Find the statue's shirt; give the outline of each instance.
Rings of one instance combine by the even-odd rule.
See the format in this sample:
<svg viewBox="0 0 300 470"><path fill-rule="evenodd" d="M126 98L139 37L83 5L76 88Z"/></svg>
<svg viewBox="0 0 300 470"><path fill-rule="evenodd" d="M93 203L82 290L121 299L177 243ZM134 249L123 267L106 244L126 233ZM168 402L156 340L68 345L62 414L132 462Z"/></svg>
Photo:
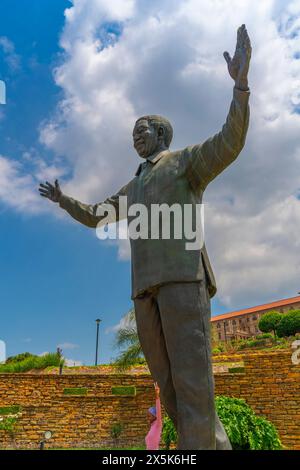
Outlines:
<svg viewBox="0 0 300 470"><path fill-rule="evenodd" d="M112 204L116 211L116 221L123 217L120 208L120 196L127 196L127 205L128 209L134 204L143 204L147 209L149 215L148 224L149 233L147 238L130 239L132 255L132 298L137 297L150 288L171 282L193 282L207 277L210 295L214 295L216 291L216 284L205 247L200 245L198 249L186 250L186 244L192 241L185 236L183 228L181 239L174 236L175 227L171 225L171 237L167 239L151 239L151 208L155 205L167 204L170 208L173 204L180 205L184 214L184 205L190 205L194 217L198 206L202 202L203 192L210 182L237 158L244 145L249 119L249 91L244 91L234 88L233 97L226 121L221 131L213 137L200 144L190 146L178 151L164 151L151 157L140 165L134 178L115 195L98 204L92 205L85 204L63 195L60 201L60 206L66 210L73 218L90 227L96 227L104 218L96 214L101 204ZM135 217L127 213L128 223L132 221Z"/></svg>

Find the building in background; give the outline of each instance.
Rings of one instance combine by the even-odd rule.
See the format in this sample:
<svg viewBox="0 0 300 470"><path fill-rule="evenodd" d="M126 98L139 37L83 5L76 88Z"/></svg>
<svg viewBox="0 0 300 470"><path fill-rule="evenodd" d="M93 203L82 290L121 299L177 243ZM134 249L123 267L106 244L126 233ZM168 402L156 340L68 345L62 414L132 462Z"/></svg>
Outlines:
<svg viewBox="0 0 300 470"><path fill-rule="evenodd" d="M300 296L279 300L274 302L240 310L226 313L221 315L214 316L211 320L215 330L218 340L223 341L229 341L233 339L236 339L253 337L261 333L258 327L259 320L262 315L270 311L277 311L281 313L285 313L291 310L300 309Z"/></svg>

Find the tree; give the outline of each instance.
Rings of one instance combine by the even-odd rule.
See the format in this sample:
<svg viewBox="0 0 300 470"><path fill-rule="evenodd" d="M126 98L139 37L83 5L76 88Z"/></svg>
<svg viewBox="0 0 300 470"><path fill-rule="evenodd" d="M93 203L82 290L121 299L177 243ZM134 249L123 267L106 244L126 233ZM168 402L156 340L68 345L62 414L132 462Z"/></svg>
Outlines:
<svg viewBox="0 0 300 470"><path fill-rule="evenodd" d="M277 328L283 316L282 314L276 311L271 311L269 312L264 314L260 319L258 324L258 328L263 332L267 333L273 331L275 338L277 335Z"/></svg>
<svg viewBox="0 0 300 470"><path fill-rule="evenodd" d="M300 310L291 310L291 311L284 315L283 315L281 320L277 328L277 333L279 337L292 336L296 335L295 334L300 332Z"/></svg>
<svg viewBox="0 0 300 470"><path fill-rule="evenodd" d="M120 370L124 370L129 368L137 363L144 364L145 362L137 332L135 317L135 312L133 308L122 318L121 325L117 332L116 337L116 347L120 349L125 348L121 352L117 358L114 363Z"/></svg>

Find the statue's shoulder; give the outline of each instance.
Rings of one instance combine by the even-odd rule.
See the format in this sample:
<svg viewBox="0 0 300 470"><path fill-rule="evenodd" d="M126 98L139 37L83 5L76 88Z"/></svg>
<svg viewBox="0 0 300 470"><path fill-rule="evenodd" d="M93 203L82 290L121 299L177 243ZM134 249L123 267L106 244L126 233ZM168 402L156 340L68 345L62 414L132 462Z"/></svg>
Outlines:
<svg viewBox="0 0 300 470"><path fill-rule="evenodd" d="M168 157L172 162L178 161L178 162L186 157L191 153L194 146L192 145L191 145L184 148L176 150L173 150L169 152Z"/></svg>
<svg viewBox="0 0 300 470"><path fill-rule="evenodd" d="M165 154L165 158L170 160L171 161L178 160L182 155L184 151L184 150L180 149L182 150L170 150Z"/></svg>

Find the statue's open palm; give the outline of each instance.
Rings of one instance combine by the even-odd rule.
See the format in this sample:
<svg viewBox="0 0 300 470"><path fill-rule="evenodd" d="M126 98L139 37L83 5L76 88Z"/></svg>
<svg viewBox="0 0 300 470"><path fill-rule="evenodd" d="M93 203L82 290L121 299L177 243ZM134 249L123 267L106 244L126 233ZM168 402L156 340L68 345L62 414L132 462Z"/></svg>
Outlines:
<svg viewBox="0 0 300 470"><path fill-rule="evenodd" d="M59 185L58 180L55 180L55 184L53 185L48 182L47 180L45 184L40 183L39 189L40 195L49 199L54 202L59 202L62 192Z"/></svg>
<svg viewBox="0 0 300 470"><path fill-rule="evenodd" d="M250 41L245 24L238 28L237 35L237 42L235 52L232 59L228 52L224 52L224 57L227 63L229 73L232 78L236 83L237 86L241 88L248 88L248 83L247 79L252 50Z"/></svg>

